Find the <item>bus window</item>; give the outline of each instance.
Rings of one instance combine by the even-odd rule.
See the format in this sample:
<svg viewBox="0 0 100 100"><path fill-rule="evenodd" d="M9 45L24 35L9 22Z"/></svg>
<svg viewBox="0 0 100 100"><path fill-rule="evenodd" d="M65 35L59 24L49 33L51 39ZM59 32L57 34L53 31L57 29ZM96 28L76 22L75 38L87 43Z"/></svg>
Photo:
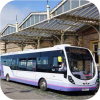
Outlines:
<svg viewBox="0 0 100 100"><path fill-rule="evenodd" d="M48 57L38 57L37 60L37 71L43 72L47 72L50 71L50 65L48 61Z"/></svg>
<svg viewBox="0 0 100 100"><path fill-rule="evenodd" d="M58 65L58 57L53 57L53 66L57 67Z"/></svg>
<svg viewBox="0 0 100 100"><path fill-rule="evenodd" d="M38 57L37 60L37 64L40 65L47 65L48 63L48 57Z"/></svg>
<svg viewBox="0 0 100 100"><path fill-rule="evenodd" d="M92 79L95 75L95 62L94 64L93 59L91 53L90 54L89 50L81 48L72 48L74 47L66 48L68 47L65 48L67 53L68 59L70 70L75 77L82 80L87 80Z"/></svg>
<svg viewBox="0 0 100 100"><path fill-rule="evenodd" d="M33 59L31 58L27 60L27 71L36 71L36 59Z"/></svg>
<svg viewBox="0 0 100 100"><path fill-rule="evenodd" d="M56 72L57 73L61 72L61 73L67 70L67 68L65 60L61 60L63 59L65 58L60 56L59 56L57 57L53 57L53 63L52 72ZM61 59L60 61L59 58Z"/></svg>
<svg viewBox="0 0 100 100"><path fill-rule="evenodd" d="M11 67L14 71L17 67L17 59L12 59L12 63Z"/></svg>
<svg viewBox="0 0 100 100"><path fill-rule="evenodd" d="M26 70L26 59L21 59L20 58L19 63L18 69L21 70Z"/></svg>
<svg viewBox="0 0 100 100"><path fill-rule="evenodd" d="M2 65L6 65L6 58L5 60L2 56L1 59L1 63Z"/></svg>
<svg viewBox="0 0 100 100"><path fill-rule="evenodd" d="M41 64L46 65L48 64L48 57L41 57Z"/></svg>
<svg viewBox="0 0 100 100"><path fill-rule="evenodd" d="M7 60L3 61L3 65L7 66L6 65L6 61Z"/></svg>
<svg viewBox="0 0 100 100"><path fill-rule="evenodd" d="M12 59L7 59L6 61L6 65L10 67L11 67Z"/></svg>

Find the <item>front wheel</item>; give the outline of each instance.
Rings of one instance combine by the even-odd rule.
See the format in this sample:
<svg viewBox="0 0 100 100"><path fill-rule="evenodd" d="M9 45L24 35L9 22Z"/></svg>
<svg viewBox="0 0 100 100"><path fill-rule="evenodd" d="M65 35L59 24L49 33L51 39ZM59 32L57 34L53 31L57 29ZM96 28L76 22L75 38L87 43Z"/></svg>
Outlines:
<svg viewBox="0 0 100 100"><path fill-rule="evenodd" d="M47 84L45 80L46 79L41 79L39 85L40 89L44 91L48 90L47 89Z"/></svg>

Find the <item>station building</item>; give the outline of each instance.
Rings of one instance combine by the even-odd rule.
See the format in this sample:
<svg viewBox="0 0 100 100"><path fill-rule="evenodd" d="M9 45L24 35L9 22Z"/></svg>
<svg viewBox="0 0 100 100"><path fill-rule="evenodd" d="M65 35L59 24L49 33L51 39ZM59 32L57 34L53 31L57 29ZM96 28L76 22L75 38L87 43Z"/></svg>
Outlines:
<svg viewBox="0 0 100 100"><path fill-rule="evenodd" d="M15 25L9 24L1 31L1 40L0 44L1 54L6 53L20 51L28 49L33 49L42 48L51 47L58 44L70 44L73 46L79 46L89 48L92 52L95 58L97 65L100 65L100 58L97 54L98 47L99 49L100 47L100 40L99 25L100 21L99 16L99 12L96 6L92 3L88 1L84 0L76 0L78 1L72 0L62 0L59 4L54 7L50 12L49 10L49 6L47 3L47 11L45 12L31 12L19 25L16 20L16 22Z"/></svg>

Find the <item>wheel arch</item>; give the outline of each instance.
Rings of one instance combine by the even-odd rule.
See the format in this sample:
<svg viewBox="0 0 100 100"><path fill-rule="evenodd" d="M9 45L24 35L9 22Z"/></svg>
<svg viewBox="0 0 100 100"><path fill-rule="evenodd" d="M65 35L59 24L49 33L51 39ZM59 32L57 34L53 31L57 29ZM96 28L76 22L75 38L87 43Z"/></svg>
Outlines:
<svg viewBox="0 0 100 100"><path fill-rule="evenodd" d="M46 79L43 77L41 77L38 81L38 87L40 82L43 78L46 82L47 83Z"/></svg>

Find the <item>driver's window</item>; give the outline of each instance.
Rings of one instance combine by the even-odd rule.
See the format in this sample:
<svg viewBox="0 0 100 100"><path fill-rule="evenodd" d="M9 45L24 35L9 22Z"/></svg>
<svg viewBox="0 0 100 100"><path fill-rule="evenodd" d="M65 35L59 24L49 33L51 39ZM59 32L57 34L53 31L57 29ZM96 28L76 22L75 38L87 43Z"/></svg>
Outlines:
<svg viewBox="0 0 100 100"><path fill-rule="evenodd" d="M53 65L52 72L63 73L65 70L66 72L67 66L66 68L66 63L64 57L59 56L57 57L53 57ZM63 61L63 59L64 59L64 60Z"/></svg>
<svg viewBox="0 0 100 100"><path fill-rule="evenodd" d="M60 62L58 61L58 57L53 57L53 67L60 67L62 62Z"/></svg>

